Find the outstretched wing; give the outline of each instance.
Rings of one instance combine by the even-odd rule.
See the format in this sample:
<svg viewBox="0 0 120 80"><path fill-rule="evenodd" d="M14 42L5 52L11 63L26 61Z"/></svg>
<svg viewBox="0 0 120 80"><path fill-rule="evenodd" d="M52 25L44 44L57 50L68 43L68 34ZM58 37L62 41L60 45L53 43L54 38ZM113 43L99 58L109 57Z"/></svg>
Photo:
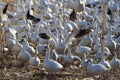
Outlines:
<svg viewBox="0 0 120 80"><path fill-rule="evenodd" d="M77 34L76 33L75 38L78 38L83 36L89 33L90 31L91 33L91 29L85 29L83 30L79 30Z"/></svg>

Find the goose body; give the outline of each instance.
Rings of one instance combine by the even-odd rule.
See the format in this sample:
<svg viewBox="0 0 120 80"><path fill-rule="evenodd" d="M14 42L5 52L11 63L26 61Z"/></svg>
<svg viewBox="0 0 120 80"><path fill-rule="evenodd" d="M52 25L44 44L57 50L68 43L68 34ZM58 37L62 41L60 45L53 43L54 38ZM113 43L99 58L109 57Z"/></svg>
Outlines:
<svg viewBox="0 0 120 80"><path fill-rule="evenodd" d="M82 45L86 46L91 47L93 43L93 39L90 37L90 33L89 35L84 36L82 41L84 41L84 44Z"/></svg>
<svg viewBox="0 0 120 80"><path fill-rule="evenodd" d="M24 45L21 51L18 56L19 56L20 60L22 60L28 62L30 60L31 56L31 54L24 49L25 47L25 45Z"/></svg>
<svg viewBox="0 0 120 80"><path fill-rule="evenodd" d="M35 56L30 58L29 63L29 64L33 66L37 66L37 68L40 64L40 60L39 57L36 55L37 51L35 54Z"/></svg>
<svg viewBox="0 0 120 80"><path fill-rule="evenodd" d="M32 55L36 54L35 53L35 49L33 47L29 45L28 41L25 41L25 45L24 46L25 50L31 54Z"/></svg>
<svg viewBox="0 0 120 80"><path fill-rule="evenodd" d="M89 64L87 68L87 70L91 73L95 75L99 75L107 71L109 69L104 66L105 65L99 64L94 64L89 62Z"/></svg>
<svg viewBox="0 0 120 80"><path fill-rule="evenodd" d="M13 48L13 52L14 50L16 54L20 53L21 49L22 51L23 46L24 45L20 44L17 40L16 43Z"/></svg>
<svg viewBox="0 0 120 80"><path fill-rule="evenodd" d="M88 54L92 52L92 51L90 47L78 45L75 51L77 54L82 55L84 54L82 53L84 53Z"/></svg>
<svg viewBox="0 0 120 80"><path fill-rule="evenodd" d="M106 54L100 54L102 55L101 57L101 61L98 63L103 65L110 70L111 68L111 66L109 62L104 59L104 55Z"/></svg>
<svg viewBox="0 0 120 80"><path fill-rule="evenodd" d="M109 48L111 52L112 51L116 49L116 42L112 39L111 35L109 36L108 37L108 38L106 42L105 41L105 46Z"/></svg>
<svg viewBox="0 0 120 80"><path fill-rule="evenodd" d="M16 44L16 40L12 39L7 39L8 45L8 47L11 51L13 48Z"/></svg>
<svg viewBox="0 0 120 80"><path fill-rule="evenodd" d="M120 66L120 59L118 59L116 54L114 52L115 55L114 56L110 62L111 67L114 68L119 68Z"/></svg>
<svg viewBox="0 0 120 80"><path fill-rule="evenodd" d="M75 56L71 55L71 51L72 50L68 49L68 54L64 56L63 56L65 64L66 63L73 64L75 60L81 61L81 59L77 56Z"/></svg>

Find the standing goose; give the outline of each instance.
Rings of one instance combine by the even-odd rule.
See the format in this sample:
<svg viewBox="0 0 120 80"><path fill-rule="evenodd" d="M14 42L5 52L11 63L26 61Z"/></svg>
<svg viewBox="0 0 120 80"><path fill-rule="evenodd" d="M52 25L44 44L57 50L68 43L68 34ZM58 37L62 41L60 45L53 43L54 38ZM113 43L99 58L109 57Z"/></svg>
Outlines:
<svg viewBox="0 0 120 80"><path fill-rule="evenodd" d="M24 40L24 49L27 51L32 55L36 54L35 53L35 49L31 46L30 46L28 41L25 39Z"/></svg>
<svg viewBox="0 0 120 80"><path fill-rule="evenodd" d="M41 52L47 51L45 50L49 47L48 46L47 44L40 44L39 39L39 38L36 39L37 45L36 45L38 52L39 53L43 53Z"/></svg>
<svg viewBox="0 0 120 80"><path fill-rule="evenodd" d="M111 61L110 62L111 67L114 68L119 68L120 66L120 59L117 58L117 55L114 51L114 55Z"/></svg>
<svg viewBox="0 0 120 80"><path fill-rule="evenodd" d="M89 63L87 69L91 74L96 75L100 75L107 71L109 69L104 66L105 65L99 64L93 64L91 60L89 60L88 63Z"/></svg>
<svg viewBox="0 0 120 80"><path fill-rule="evenodd" d="M53 60L54 59L50 59L50 53L51 55L50 48L48 45L48 49L46 53L45 59L43 65L43 67L47 70L45 71L51 72L49 73L60 71L58 70L63 69L63 66L59 63L58 62Z"/></svg>
<svg viewBox="0 0 120 80"><path fill-rule="evenodd" d="M23 45L23 47L21 51L18 56L20 59L21 60L28 62L31 57L31 54L25 50L25 47L27 46Z"/></svg>
<svg viewBox="0 0 120 80"><path fill-rule="evenodd" d="M93 40L90 35L90 32L87 36L86 34L82 39L84 40L81 40L85 43L83 45L85 46L92 47L93 41Z"/></svg>
<svg viewBox="0 0 120 80"><path fill-rule="evenodd" d="M103 65L110 70L111 68L111 66L109 62L105 60L105 54L102 53L101 56L101 61L98 63Z"/></svg>
<svg viewBox="0 0 120 80"><path fill-rule="evenodd" d="M29 61L29 63L30 65L38 67L40 64L40 60L38 56L37 57L38 51L36 50L34 57L31 57Z"/></svg>
<svg viewBox="0 0 120 80"><path fill-rule="evenodd" d="M109 48L111 52L116 50L116 43L113 39L111 33L108 33L108 35L107 39L105 43L105 46Z"/></svg>
<svg viewBox="0 0 120 80"><path fill-rule="evenodd" d="M22 51L23 46L24 45L20 44L18 40L19 38L18 39L19 34L17 32L16 34L16 38L17 36L16 43L13 48L13 50L16 54L17 56L19 52L20 54L21 49Z"/></svg>
<svg viewBox="0 0 120 80"><path fill-rule="evenodd" d="M86 46L83 46L79 44L76 48L75 51L75 52L81 56L83 56L83 53L86 54L84 53L88 54L92 52L91 48Z"/></svg>
<svg viewBox="0 0 120 80"><path fill-rule="evenodd" d="M64 60L64 62L70 64L74 64L75 61L78 60L80 64L81 59L77 56L73 56L71 53L71 49L69 48L68 47L68 52L66 56L63 56Z"/></svg>

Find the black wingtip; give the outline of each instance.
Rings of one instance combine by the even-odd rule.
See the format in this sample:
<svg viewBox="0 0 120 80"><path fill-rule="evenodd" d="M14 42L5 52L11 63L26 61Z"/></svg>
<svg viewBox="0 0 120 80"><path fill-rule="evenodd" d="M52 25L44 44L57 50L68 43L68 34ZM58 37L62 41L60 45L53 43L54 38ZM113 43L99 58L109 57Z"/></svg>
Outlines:
<svg viewBox="0 0 120 80"><path fill-rule="evenodd" d="M112 13L109 7L107 13L108 15L112 15Z"/></svg>
<svg viewBox="0 0 120 80"><path fill-rule="evenodd" d="M39 33L39 36L44 39L50 39L50 35L49 37L46 33Z"/></svg>
<svg viewBox="0 0 120 80"><path fill-rule="evenodd" d="M3 13L4 15L7 11L8 5L10 4L7 4L3 10Z"/></svg>
<svg viewBox="0 0 120 80"><path fill-rule="evenodd" d="M27 12L26 17L27 19L31 20L35 23L39 22L40 20L41 19L37 18L30 14L30 8Z"/></svg>
<svg viewBox="0 0 120 80"><path fill-rule="evenodd" d="M75 38L78 38L83 36L89 33L90 31L91 33L91 29L85 29L83 30L79 30L79 31L75 36Z"/></svg>

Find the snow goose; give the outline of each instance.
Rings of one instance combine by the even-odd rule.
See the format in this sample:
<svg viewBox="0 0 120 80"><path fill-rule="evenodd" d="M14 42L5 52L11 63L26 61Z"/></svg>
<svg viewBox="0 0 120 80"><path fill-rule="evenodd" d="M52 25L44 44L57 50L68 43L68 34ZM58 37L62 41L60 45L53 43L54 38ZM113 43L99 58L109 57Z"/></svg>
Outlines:
<svg viewBox="0 0 120 80"><path fill-rule="evenodd" d="M56 43L55 41L55 49L57 53L62 53L63 54L66 48L65 49L65 44L63 40L62 42L62 34L60 32L58 39L59 40L55 39Z"/></svg>
<svg viewBox="0 0 120 80"><path fill-rule="evenodd" d="M31 46L30 46L28 41L25 39L24 40L23 44L24 42L24 49L32 55L36 54L35 53L35 49Z"/></svg>
<svg viewBox="0 0 120 80"><path fill-rule="evenodd" d="M111 34L109 32L108 35L107 39L105 43L105 46L109 48L111 52L116 50L116 43L113 39Z"/></svg>
<svg viewBox="0 0 120 80"><path fill-rule="evenodd" d="M95 59L100 59L101 57L101 55L102 53L107 55L105 55L106 58L111 55L111 53L109 49L110 48L104 47L102 52L101 48L101 45L97 52L94 56Z"/></svg>
<svg viewBox="0 0 120 80"><path fill-rule="evenodd" d="M31 54L25 50L25 47L27 46L23 45L23 47L21 51L18 56L20 60L22 60L28 62L31 57Z"/></svg>
<svg viewBox="0 0 120 80"><path fill-rule="evenodd" d="M11 52L16 43L16 40L14 39L8 38L7 41L8 48Z"/></svg>
<svg viewBox="0 0 120 80"><path fill-rule="evenodd" d="M54 50L51 50L51 53L50 58L61 63L62 60L63 62L63 55L61 54L57 54L56 50L52 49Z"/></svg>
<svg viewBox="0 0 120 80"><path fill-rule="evenodd" d="M68 51L67 55L63 56L63 59L66 64L73 64L74 66L74 63L77 59L79 62L77 63L80 63L81 59L77 56L73 56L71 53L71 49L69 48L68 47ZM79 66L79 64L77 65Z"/></svg>
<svg viewBox="0 0 120 80"><path fill-rule="evenodd" d="M79 44L76 48L75 51L79 56L83 56L83 53L86 54L84 53L88 54L92 52L91 48L86 46L83 46Z"/></svg>
<svg viewBox="0 0 120 80"><path fill-rule="evenodd" d="M89 60L88 63L89 63L87 67L87 69L91 74L96 75L100 75L107 71L108 71L108 67L107 69L104 65L100 64L93 64L91 60Z"/></svg>
<svg viewBox="0 0 120 80"><path fill-rule="evenodd" d="M39 35L39 31L38 26L34 25L33 27L35 28L35 31L31 32L32 34L31 35L31 39L30 39L32 43L37 44L36 41L36 40L39 36L37 35Z"/></svg>
<svg viewBox="0 0 120 80"><path fill-rule="evenodd" d="M20 54L21 49L22 51L23 45L19 43L19 37L18 39L19 34L17 32L16 34L16 38L17 36L16 43L13 48L13 50L17 56L18 54L19 52Z"/></svg>
<svg viewBox="0 0 120 80"><path fill-rule="evenodd" d="M117 58L117 55L114 51L114 55L111 61L110 62L111 67L114 68L119 68L120 66L120 59Z"/></svg>
<svg viewBox="0 0 120 80"><path fill-rule="evenodd" d="M38 51L38 53L43 53L41 52L47 51L45 50L49 47L48 46L47 44L40 44L39 42L39 38L36 39L37 43L36 47Z"/></svg>
<svg viewBox="0 0 120 80"><path fill-rule="evenodd" d="M105 54L102 53L101 56L101 61L98 63L103 65L110 70L111 68L111 66L109 62L105 60Z"/></svg>
<svg viewBox="0 0 120 80"><path fill-rule="evenodd" d="M92 49L93 49L93 51L97 52L101 45L99 40L97 39L96 38L96 43L94 45Z"/></svg>
<svg viewBox="0 0 120 80"><path fill-rule="evenodd" d="M39 66L41 61L40 60L38 56L37 57L38 51L36 49L35 56L30 58L29 61L29 63L30 65L38 67Z"/></svg>
<svg viewBox="0 0 120 80"><path fill-rule="evenodd" d="M56 72L60 70L61 69L63 69L63 66L59 63L58 62L51 59L50 58L50 53L51 55L50 48L48 45L48 51L47 49L46 55L44 61L43 66L46 70L47 71L50 73Z"/></svg>
<svg viewBox="0 0 120 80"><path fill-rule="evenodd" d="M83 36L82 40L80 41L83 41L83 46L85 46L92 47L93 41L93 40L90 35L90 33L87 35Z"/></svg>

